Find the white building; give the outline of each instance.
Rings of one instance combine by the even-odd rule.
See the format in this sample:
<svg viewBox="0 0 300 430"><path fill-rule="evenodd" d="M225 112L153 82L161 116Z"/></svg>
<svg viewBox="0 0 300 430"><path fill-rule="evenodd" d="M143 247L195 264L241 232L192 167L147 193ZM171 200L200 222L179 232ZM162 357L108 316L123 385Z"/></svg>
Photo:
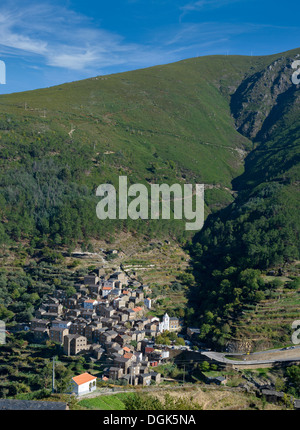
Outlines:
<svg viewBox="0 0 300 430"><path fill-rule="evenodd" d="M82 374L72 378L72 393L76 394L77 396L91 392L96 390L96 383L97 377L93 376L88 373L84 373Z"/></svg>
<svg viewBox="0 0 300 430"><path fill-rule="evenodd" d="M150 298L148 297L144 299L144 302L145 306L149 309L151 309L152 302Z"/></svg>
<svg viewBox="0 0 300 430"><path fill-rule="evenodd" d="M159 324L159 332L169 331L170 327L170 318L167 313L166 313L163 318L162 322L160 323Z"/></svg>
<svg viewBox="0 0 300 430"><path fill-rule="evenodd" d="M110 279L111 280L106 280L102 282L102 288L105 287L109 287L114 288L115 286L115 281Z"/></svg>
<svg viewBox="0 0 300 430"><path fill-rule="evenodd" d="M52 322L52 327L56 328L69 329L72 323L70 322L72 321L66 321L57 319Z"/></svg>
<svg viewBox="0 0 300 430"><path fill-rule="evenodd" d="M84 301L84 309L88 309L93 310L94 306L95 306L99 303L95 300L91 299L88 299Z"/></svg>
<svg viewBox="0 0 300 430"><path fill-rule="evenodd" d="M168 350L163 350L161 354L161 358L164 359L169 358L170 354Z"/></svg>

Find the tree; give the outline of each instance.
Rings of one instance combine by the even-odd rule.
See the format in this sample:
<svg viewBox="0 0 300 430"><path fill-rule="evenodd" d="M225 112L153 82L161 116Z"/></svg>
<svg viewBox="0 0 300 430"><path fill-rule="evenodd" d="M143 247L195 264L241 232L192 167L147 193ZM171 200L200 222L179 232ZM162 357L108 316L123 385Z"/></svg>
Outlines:
<svg viewBox="0 0 300 430"><path fill-rule="evenodd" d="M11 311L7 309L4 305L0 304L0 320L3 320L7 322L13 319L15 315L14 312Z"/></svg>
<svg viewBox="0 0 300 430"><path fill-rule="evenodd" d="M179 337L178 336L175 342L175 345L179 345L184 346L185 344L185 342L183 338Z"/></svg>
<svg viewBox="0 0 300 430"><path fill-rule="evenodd" d="M291 385L293 388L294 393L295 391L295 395L300 395L300 365L295 365L288 367L286 370L286 375L288 379L288 381Z"/></svg>
<svg viewBox="0 0 300 430"><path fill-rule="evenodd" d="M200 370L204 372L209 371L210 367L210 364L206 361L202 361L204 362L199 363L199 366Z"/></svg>
<svg viewBox="0 0 300 430"><path fill-rule="evenodd" d="M66 367L62 364L60 363L55 365L55 377L56 389L58 393L64 393L70 391L71 387L71 382L72 372Z"/></svg>

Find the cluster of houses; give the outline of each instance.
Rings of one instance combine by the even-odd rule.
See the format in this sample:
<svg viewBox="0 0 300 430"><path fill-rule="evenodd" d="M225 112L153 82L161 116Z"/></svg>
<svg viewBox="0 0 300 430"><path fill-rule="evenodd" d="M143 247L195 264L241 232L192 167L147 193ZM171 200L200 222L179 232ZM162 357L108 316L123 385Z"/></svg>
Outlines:
<svg viewBox="0 0 300 430"><path fill-rule="evenodd" d="M49 295L37 311L30 327L36 341L40 342L48 340L61 344L66 355L89 354L92 360L101 360L108 364L103 379L110 380L124 380L133 385L149 385L153 380L156 384L160 382L160 374L149 370L168 359L170 352L166 349L156 349L154 340L157 335L165 330L177 331L181 328L178 318L170 318L166 313L161 321L155 317L147 318L144 313L151 308L150 290L148 286L130 282L126 274L122 271L118 271L106 277L102 268L95 273L85 276L83 282L75 284L76 292L72 297L67 297L65 291L57 288L53 295Z"/></svg>

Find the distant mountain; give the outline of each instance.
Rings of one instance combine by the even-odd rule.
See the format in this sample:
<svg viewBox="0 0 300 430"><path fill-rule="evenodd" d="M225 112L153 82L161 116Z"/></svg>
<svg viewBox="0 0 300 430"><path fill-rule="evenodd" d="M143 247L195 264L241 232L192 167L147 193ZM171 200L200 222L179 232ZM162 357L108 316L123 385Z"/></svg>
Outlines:
<svg viewBox="0 0 300 430"><path fill-rule="evenodd" d="M206 183L206 215L224 207L233 201L232 180L235 189L240 188L239 183L251 180L248 171L255 172L264 156L258 149L252 153L260 138L260 150L268 150L269 140L261 139L267 133L279 139L275 146L281 145L278 133L270 125L279 121L291 121L290 102L298 94L290 82L290 63L298 54L299 49L288 53L264 57L218 56L195 58L172 64L107 76L102 76L45 89L0 96L1 191L0 208L1 213L0 236L3 243L10 237L15 240L42 236L44 242L68 244L92 236L100 236L115 229L126 228L154 234L170 234L178 238L184 234L182 222L171 222L99 222L95 215L95 189L102 183L110 182L117 185L118 175L127 175L132 183ZM290 123L289 132L290 146L294 143L293 127ZM285 114L283 118L278 107L279 101ZM269 159L265 154L264 173ZM244 159L249 153L244 174ZM269 170L275 169L272 161Z"/></svg>

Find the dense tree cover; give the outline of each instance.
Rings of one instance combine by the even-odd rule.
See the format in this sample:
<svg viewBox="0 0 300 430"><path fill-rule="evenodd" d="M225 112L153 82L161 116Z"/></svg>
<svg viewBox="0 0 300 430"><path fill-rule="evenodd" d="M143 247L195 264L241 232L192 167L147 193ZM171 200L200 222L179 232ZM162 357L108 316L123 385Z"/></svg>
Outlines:
<svg viewBox="0 0 300 430"><path fill-rule="evenodd" d="M43 298L48 294L53 293L56 288L64 289L69 297L75 293L74 282L79 273L75 272L73 274L65 270L58 266L54 266L50 263L41 260L39 264L34 262L17 271L10 271L6 269L1 269L0 274L0 320L4 320L9 328L17 323L27 323L32 319L35 309L43 302Z"/></svg>
<svg viewBox="0 0 300 430"><path fill-rule="evenodd" d="M125 173L120 168L120 163L125 166L130 162L117 153L110 158L110 167L106 166L104 158L99 159L95 168L95 153L87 142L78 139L72 140L60 130L36 131L24 120L9 115L9 118L1 118L4 134L0 134L1 143L0 174L0 209L2 216L0 227L0 245L8 242L34 238L34 242L44 246L56 247L62 245L70 245L78 241L88 242L89 237L100 238L107 237L115 231L125 229L143 234L164 236L169 235L184 239L186 234L183 220L170 221L166 220L122 220L110 220L100 221L96 215L96 206L100 199L96 195L96 188L103 183L112 183L118 188L118 176ZM170 162L161 160L160 164L166 166ZM138 179L147 184L144 178Z"/></svg>
<svg viewBox="0 0 300 430"><path fill-rule="evenodd" d="M24 274L5 273L5 272L0 275L0 282L1 286L0 293L0 319L8 323L13 321L20 322L29 322L33 315L34 307L40 303L40 298L35 285L33 285L32 279Z"/></svg>
<svg viewBox="0 0 300 430"><path fill-rule="evenodd" d="M158 345L171 345L172 341L175 345L179 345L184 346L185 344L185 342L183 338L176 336L178 335L174 332L170 332L166 330L162 333L158 335L155 339L155 343Z"/></svg>
<svg viewBox="0 0 300 430"><path fill-rule="evenodd" d="M91 365L86 361L85 357L81 356L71 360L64 356L61 346L48 341L46 345L38 345L30 343L30 333L19 332L14 335L10 333L7 337L7 341L5 345L0 345L0 394L2 398L9 397L24 399L44 399L50 396L52 389L52 358L55 357L55 393L67 393L71 391L71 378L76 374L80 374L90 370Z"/></svg>
<svg viewBox="0 0 300 430"><path fill-rule="evenodd" d="M192 255L195 281L191 280L190 306L195 310L196 320L201 329L200 339L213 341L223 346L233 334L231 321L241 313L244 304L254 304L262 300L276 288L275 284L265 284L261 278L261 272L271 267L278 269L300 258L300 243L299 152L300 133L299 106L296 87L291 87L281 98L259 130L252 129L253 125L250 120L247 124L247 131L257 135L253 139L254 149L245 160L245 172L233 180L233 188L239 192L236 200L226 208L208 217L203 230L197 234L189 248ZM253 106L248 100L255 100L258 106L262 103L259 92L255 93L255 86L244 87L247 94L245 106L239 106L246 111L235 111L236 119L242 113L247 119ZM298 284L296 280L290 287L296 289ZM277 85L270 81L267 85Z"/></svg>
<svg viewBox="0 0 300 430"><path fill-rule="evenodd" d="M282 267L294 260L299 259L300 252L299 244L300 216L298 196L294 188L277 183L267 183L257 187L245 200L245 195L217 216L210 217L204 228L190 247L194 269L195 282L191 283L190 300L191 305L198 317L197 323L201 326L201 339L217 341L223 346L233 333L227 323L229 319L236 317L242 310L244 304L256 303L264 299L276 288L276 284L266 284L261 277L261 272L270 267ZM299 285L295 281L295 288Z"/></svg>
<svg viewBox="0 0 300 430"><path fill-rule="evenodd" d="M294 366L287 367L285 371L285 374L287 381L286 387L288 392L299 398L300 394L300 366L298 365L292 365Z"/></svg>

